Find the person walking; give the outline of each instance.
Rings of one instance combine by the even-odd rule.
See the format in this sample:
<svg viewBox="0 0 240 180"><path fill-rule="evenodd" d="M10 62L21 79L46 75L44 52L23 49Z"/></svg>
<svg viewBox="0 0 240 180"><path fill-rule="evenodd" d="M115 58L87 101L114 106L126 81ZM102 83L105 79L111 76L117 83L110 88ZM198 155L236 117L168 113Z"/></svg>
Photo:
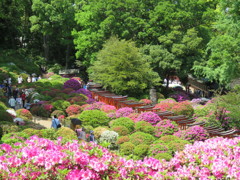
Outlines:
<svg viewBox="0 0 240 180"><path fill-rule="evenodd" d="M13 97L12 95L8 102L11 108L15 109L16 101Z"/></svg>
<svg viewBox="0 0 240 180"><path fill-rule="evenodd" d="M57 129L61 127L60 121L59 120L55 114L52 119L52 123L51 128Z"/></svg>
<svg viewBox="0 0 240 180"><path fill-rule="evenodd" d="M25 107L26 95L24 91L23 91L20 97L22 98L22 103L23 107Z"/></svg>
<svg viewBox="0 0 240 180"><path fill-rule="evenodd" d="M90 142L96 142L95 139L94 135L94 131L90 130L90 134L89 138Z"/></svg>
<svg viewBox="0 0 240 180"><path fill-rule="evenodd" d="M15 109L17 110L23 108L23 104L22 99L18 94L18 97L16 99L16 104Z"/></svg>

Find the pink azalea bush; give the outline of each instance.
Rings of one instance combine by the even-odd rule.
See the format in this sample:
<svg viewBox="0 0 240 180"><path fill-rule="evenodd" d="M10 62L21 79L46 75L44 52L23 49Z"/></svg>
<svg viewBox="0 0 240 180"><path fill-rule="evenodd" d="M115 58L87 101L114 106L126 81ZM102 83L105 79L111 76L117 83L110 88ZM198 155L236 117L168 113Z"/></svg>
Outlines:
<svg viewBox="0 0 240 180"><path fill-rule="evenodd" d="M99 110L103 107L101 106L107 105L105 103L101 102L96 102L94 103L89 105L84 108L84 110Z"/></svg>
<svg viewBox="0 0 240 180"><path fill-rule="evenodd" d="M121 108L116 111L116 118L122 117L126 117L130 115L130 114L134 112L132 108L126 107L122 108Z"/></svg>
<svg viewBox="0 0 240 180"><path fill-rule="evenodd" d="M99 109L107 113L115 112L116 111L116 107L111 105L104 105Z"/></svg>
<svg viewBox="0 0 240 180"><path fill-rule="evenodd" d="M80 179L90 180L111 179L141 179L145 180L154 179L174 179L178 180L185 179L239 179L240 175L240 153L239 155L240 148L238 144L240 143L240 138L226 139L220 137L206 140L205 142L196 142L192 145L186 145L184 150L176 153L174 157L168 162L164 160L159 160L152 158L145 158L142 160L128 160L122 157L116 155L104 148L93 143L89 143L74 141L62 144L61 137L54 141L34 136L22 143L15 143L14 147L7 144L0 144L0 179L65 179L69 180Z"/></svg>
<svg viewBox="0 0 240 180"><path fill-rule="evenodd" d="M152 101L148 99L142 99L138 102L144 103L142 104L147 105L152 104Z"/></svg>
<svg viewBox="0 0 240 180"><path fill-rule="evenodd" d="M81 88L81 85L79 81L74 79L69 79L71 80L67 80L64 84L63 86L64 90L66 88L71 88L75 90L77 90Z"/></svg>
<svg viewBox="0 0 240 180"><path fill-rule="evenodd" d="M83 94L89 98L92 98L91 92L89 90L82 88L79 89L71 92L72 93Z"/></svg>
<svg viewBox="0 0 240 180"><path fill-rule="evenodd" d="M70 105L66 110L66 111L68 115L69 116L78 114L82 111L81 106L73 104L74 105Z"/></svg>
<svg viewBox="0 0 240 180"><path fill-rule="evenodd" d="M138 116L137 121L145 121L151 123L153 125L157 124L160 120L161 122L161 119L156 113L152 112L144 112L142 113Z"/></svg>
<svg viewBox="0 0 240 180"><path fill-rule="evenodd" d="M134 121L135 123L138 122L138 119L137 119L140 114L138 113L132 113L127 116L128 117Z"/></svg>
<svg viewBox="0 0 240 180"><path fill-rule="evenodd" d="M191 127L186 130L181 130L175 133L174 134L174 135L186 140L188 140L190 142L199 141L203 141L209 138L209 136L207 132L203 127L199 126L193 126Z"/></svg>
<svg viewBox="0 0 240 180"><path fill-rule="evenodd" d="M178 127L176 123L172 121L168 120L163 120L159 122L155 125L155 135L156 137L160 137L166 135L171 135L176 132L178 131Z"/></svg>

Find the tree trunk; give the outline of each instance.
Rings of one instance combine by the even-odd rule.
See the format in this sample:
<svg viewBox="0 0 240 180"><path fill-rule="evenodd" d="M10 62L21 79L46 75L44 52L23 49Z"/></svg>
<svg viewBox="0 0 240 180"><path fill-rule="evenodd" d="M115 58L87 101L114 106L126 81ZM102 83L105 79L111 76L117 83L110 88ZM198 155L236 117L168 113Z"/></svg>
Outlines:
<svg viewBox="0 0 240 180"><path fill-rule="evenodd" d="M69 68L68 67L69 58L70 48L70 44L67 45L66 54L66 60L65 69Z"/></svg>
<svg viewBox="0 0 240 180"><path fill-rule="evenodd" d="M48 36L46 35L43 36L43 41L44 55L45 60L48 61L49 59L49 49L48 40Z"/></svg>
<svg viewBox="0 0 240 180"><path fill-rule="evenodd" d="M168 89L169 87L169 77L170 77L168 73L166 78L167 80L166 88Z"/></svg>

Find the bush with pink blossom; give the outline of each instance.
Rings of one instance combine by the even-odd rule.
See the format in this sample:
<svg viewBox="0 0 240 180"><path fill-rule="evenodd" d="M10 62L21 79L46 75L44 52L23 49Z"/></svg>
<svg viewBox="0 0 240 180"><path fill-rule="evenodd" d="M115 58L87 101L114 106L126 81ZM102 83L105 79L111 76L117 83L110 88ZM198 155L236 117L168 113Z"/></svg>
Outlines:
<svg viewBox="0 0 240 180"><path fill-rule="evenodd" d="M67 80L64 84L63 86L64 90L66 88L71 88L75 90L77 90L81 88L81 85L79 81L74 79L69 79L71 80Z"/></svg>
<svg viewBox="0 0 240 180"><path fill-rule="evenodd" d="M161 121L155 125L155 135L156 137L160 137L166 135L171 135L178 131L178 127L176 123L173 121L167 120L163 120Z"/></svg>
<svg viewBox="0 0 240 180"><path fill-rule="evenodd" d="M81 110L82 112L81 106L73 104L74 105L69 105L71 106L67 107L66 111L68 115L68 116L80 114Z"/></svg>
<svg viewBox="0 0 240 180"><path fill-rule="evenodd" d="M20 109L16 110L16 112L17 116L24 117L25 120L32 120L33 117L32 116L31 112L29 110L25 109Z"/></svg>
<svg viewBox="0 0 240 180"><path fill-rule="evenodd" d="M157 124L160 120L161 122L161 119L156 113L152 112L144 112L142 113L138 116L137 121L145 121L151 123L153 125Z"/></svg>
<svg viewBox="0 0 240 180"><path fill-rule="evenodd" d="M84 110L99 110L103 107L101 106L107 105L105 103L101 102L96 102L94 103L89 105L84 108Z"/></svg>
<svg viewBox="0 0 240 180"><path fill-rule="evenodd" d="M138 119L137 119L139 115L139 113L132 113L127 116L128 117L134 121L135 123L138 122Z"/></svg>
<svg viewBox="0 0 240 180"><path fill-rule="evenodd" d="M82 88L79 89L71 92L71 93L82 94L88 97L88 98L92 98L91 92L89 90Z"/></svg>
<svg viewBox="0 0 240 180"><path fill-rule="evenodd" d="M171 111L175 113L177 115L185 115L189 117L192 117L193 113L194 115L194 110L190 102L188 101L184 101L175 103L174 104L171 109Z"/></svg>
<svg viewBox="0 0 240 180"><path fill-rule="evenodd" d="M121 108L116 111L116 118L122 117L126 117L130 115L130 114L134 112L132 108L126 107L122 108Z"/></svg>
<svg viewBox="0 0 240 180"><path fill-rule="evenodd" d="M152 101L148 99L142 99L138 102L145 104L143 105L148 105L152 104Z"/></svg>
<svg viewBox="0 0 240 180"><path fill-rule="evenodd" d="M174 99L178 102L187 101L185 100L190 100L189 94L184 91L176 91L176 92L170 95L170 97Z"/></svg>
<svg viewBox="0 0 240 180"><path fill-rule="evenodd" d="M179 137L190 142L199 141L203 141L209 138L209 136L207 132L203 127L199 126L193 126L191 127L186 130L181 130L175 133L174 134L174 135Z"/></svg>
<svg viewBox="0 0 240 180"><path fill-rule="evenodd" d="M116 111L116 107L111 105L104 105L99 109L107 113L114 113Z"/></svg>

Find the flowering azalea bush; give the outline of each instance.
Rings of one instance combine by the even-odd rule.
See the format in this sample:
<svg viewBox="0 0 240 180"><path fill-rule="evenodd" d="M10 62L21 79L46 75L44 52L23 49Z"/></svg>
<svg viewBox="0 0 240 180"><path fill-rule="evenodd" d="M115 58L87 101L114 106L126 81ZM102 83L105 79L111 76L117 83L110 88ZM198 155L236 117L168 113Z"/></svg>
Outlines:
<svg viewBox="0 0 240 180"><path fill-rule="evenodd" d="M134 112L132 108L126 107L122 108L121 108L116 111L116 116L117 118L122 117L126 117L130 115L130 114Z"/></svg>
<svg viewBox="0 0 240 180"><path fill-rule="evenodd" d="M101 102L96 102L94 103L89 105L85 107L84 106L84 110L99 110L103 107L101 106L107 105L105 103Z"/></svg>
<svg viewBox="0 0 240 180"><path fill-rule="evenodd" d="M66 111L68 115L69 116L78 114L82 111L81 106L77 105L73 104L75 105L70 105L66 110Z"/></svg>
<svg viewBox="0 0 240 180"><path fill-rule="evenodd" d="M161 121L155 125L155 135L156 137L160 137L166 135L171 135L178 131L178 127L176 123L173 121L167 120L163 120Z"/></svg>
<svg viewBox="0 0 240 180"><path fill-rule="evenodd" d="M139 115L139 113L132 113L127 116L128 117L134 121L135 123L138 122L138 119L137 119Z"/></svg>
<svg viewBox="0 0 240 180"><path fill-rule="evenodd" d="M186 130L181 130L175 133L174 134L174 135L186 140L191 141L189 142L199 141L203 141L207 139L208 139L209 136L207 132L203 127L199 126L193 126L191 127Z"/></svg>
<svg viewBox="0 0 240 180"><path fill-rule="evenodd" d="M129 142L130 140L131 139L127 136L121 136L117 139L116 144L123 144L125 142Z"/></svg>
<svg viewBox="0 0 240 180"><path fill-rule="evenodd" d="M161 110L159 111L170 111L174 104L175 103L177 102L173 99L166 99L162 101L157 104L156 104L154 108L159 109Z"/></svg>
<svg viewBox="0 0 240 180"><path fill-rule="evenodd" d="M148 105L152 104L152 101L148 99L141 99L139 102L143 103L144 105Z"/></svg>
<svg viewBox="0 0 240 180"><path fill-rule="evenodd" d="M52 103L53 107L57 110L65 111L67 107L69 107L71 104L67 101L62 100L58 100Z"/></svg>
<svg viewBox="0 0 240 180"><path fill-rule="evenodd" d="M17 111L16 109L17 116L26 117L24 119L28 120L32 120L32 115L30 111L26 109L18 109Z"/></svg>
<svg viewBox="0 0 240 180"><path fill-rule="evenodd" d="M107 113L115 112L116 111L116 107L111 105L104 105L99 109Z"/></svg>
<svg viewBox="0 0 240 180"><path fill-rule="evenodd" d="M177 91L173 94L169 96L174 99L178 102L187 101L185 100L190 100L190 98L188 94L189 93L187 93L184 91Z"/></svg>
<svg viewBox="0 0 240 180"><path fill-rule="evenodd" d="M82 105L86 104L87 98L85 95L79 94L78 96L76 93L76 96L68 98L67 101L71 103L72 104Z"/></svg>
<svg viewBox="0 0 240 180"><path fill-rule="evenodd" d="M128 128L127 128L124 126L115 126L111 128L111 129L119 134L119 136L124 136L129 134L130 133Z"/></svg>
<svg viewBox="0 0 240 180"><path fill-rule="evenodd" d="M177 115L185 115L189 117L193 117L192 116L194 112L194 110L190 102L188 101L184 101L180 102L174 103L171 109L171 111L175 113Z"/></svg>
<svg viewBox="0 0 240 180"><path fill-rule="evenodd" d="M88 97L88 98L92 98L91 92L89 90L82 88L79 89L71 92L72 93L82 94Z"/></svg>
<svg viewBox="0 0 240 180"><path fill-rule="evenodd" d="M66 88L71 88L75 90L77 90L81 88L81 85L79 81L74 79L69 79L71 80L67 80L64 84L63 86L64 90Z"/></svg>
<svg viewBox="0 0 240 180"><path fill-rule="evenodd" d="M161 119L156 113L152 112L144 112L142 113L138 116L137 121L145 121L151 123L153 125L157 124Z"/></svg>
<svg viewBox="0 0 240 180"><path fill-rule="evenodd" d="M90 143L74 141L63 144L60 137L54 141L33 136L26 141L15 143L14 147L7 144L0 144L0 179L65 179L69 180L76 179L92 179L96 180L105 179L119 179L120 176L123 179L181 179L239 179L240 175L240 167L239 148L240 138L229 139L219 138L210 139L203 142L196 142L192 145L187 145L183 151L177 152L173 158L168 162L151 158L146 158L136 161L123 158L116 155L104 148L94 143ZM128 148L129 154L133 153L134 145L130 148L128 143L125 147Z"/></svg>

